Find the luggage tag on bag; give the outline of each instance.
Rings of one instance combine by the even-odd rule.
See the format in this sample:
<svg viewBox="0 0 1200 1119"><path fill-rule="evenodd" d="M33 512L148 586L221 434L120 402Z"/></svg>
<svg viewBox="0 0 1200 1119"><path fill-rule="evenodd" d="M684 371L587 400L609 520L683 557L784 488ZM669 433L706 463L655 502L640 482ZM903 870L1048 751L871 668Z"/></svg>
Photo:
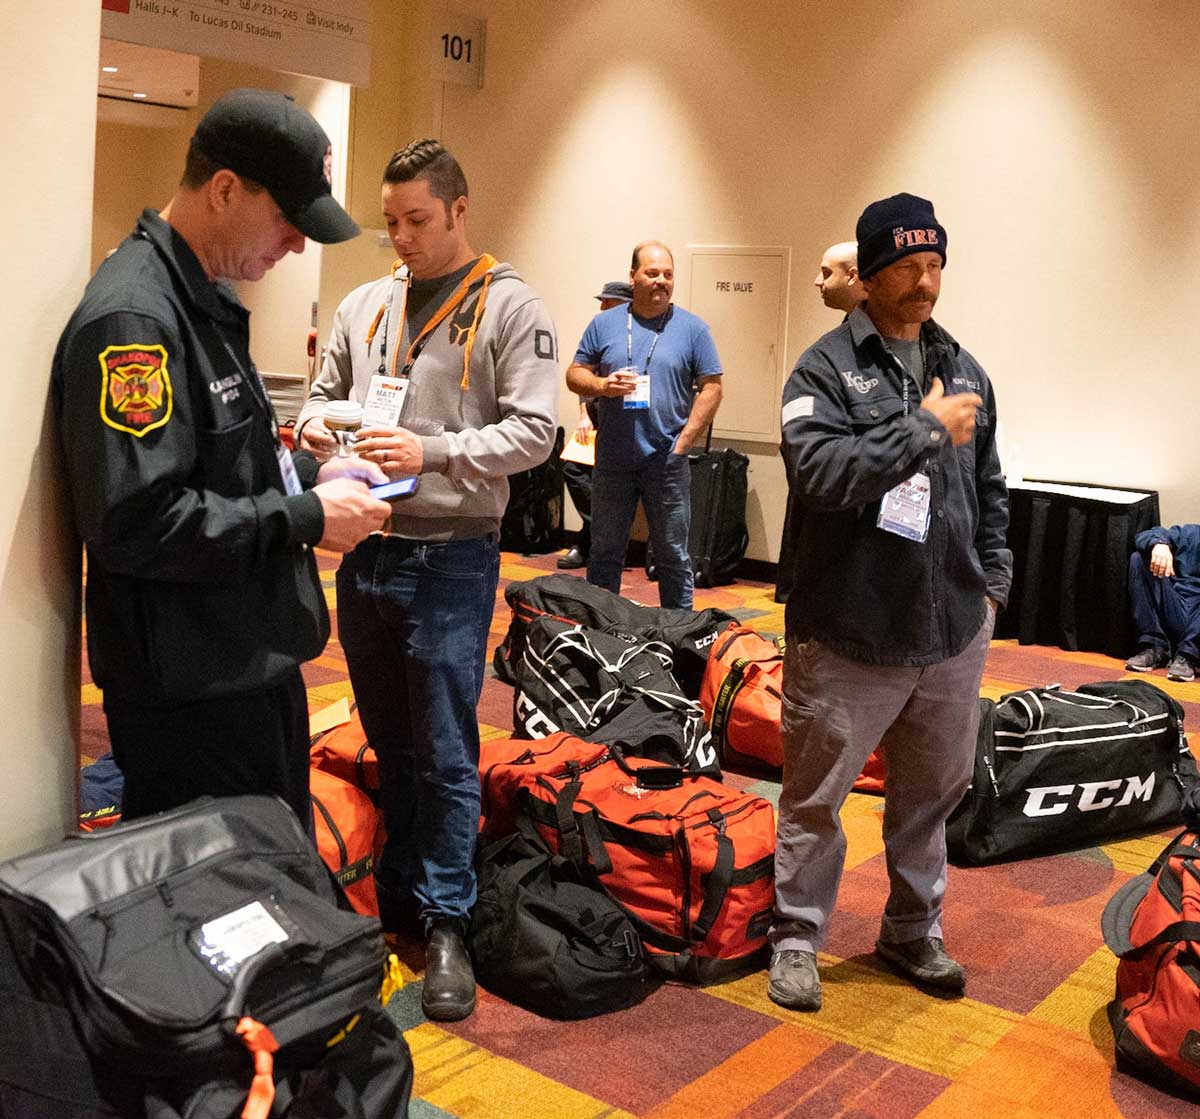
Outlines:
<svg viewBox="0 0 1200 1119"><path fill-rule="evenodd" d="M362 427L382 426L394 428L398 427L410 381L407 377L403 378L386 376L377 373L371 377L363 407Z"/></svg>
<svg viewBox="0 0 1200 1119"><path fill-rule="evenodd" d="M926 541L930 519L931 499L931 489L929 477L922 471L900 483L884 495L881 501L877 524L880 529L919 543Z"/></svg>
<svg viewBox="0 0 1200 1119"><path fill-rule="evenodd" d="M286 494L290 496L297 496L303 492L294 463L291 452L281 444L276 447L276 453L283 481Z"/></svg>
<svg viewBox="0 0 1200 1119"><path fill-rule="evenodd" d="M241 966L270 944L285 944L299 937L299 930L273 898L254 901L202 924L189 935L194 949L212 968L231 979Z"/></svg>

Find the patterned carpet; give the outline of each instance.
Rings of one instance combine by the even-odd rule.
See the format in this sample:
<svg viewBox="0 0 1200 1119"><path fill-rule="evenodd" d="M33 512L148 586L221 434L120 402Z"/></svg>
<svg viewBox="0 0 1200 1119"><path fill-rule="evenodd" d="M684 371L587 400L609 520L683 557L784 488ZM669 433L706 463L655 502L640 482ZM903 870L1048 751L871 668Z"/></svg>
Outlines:
<svg viewBox="0 0 1200 1119"><path fill-rule="evenodd" d="M417 1068L411 1119L834 1119L1051 1119L1200 1119L1200 1104L1184 1102L1115 1071L1104 1005L1111 995L1115 961L1101 941L1098 917L1109 895L1156 857L1168 833L993 868L951 869L945 920L949 948L969 971L968 998L943 1000L924 995L882 969L871 954L886 888L879 799L852 793L843 814L849 847L846 871L821 966L825 997L821 1013L801 1016L769 1003L764 972L702 990L666 985L633 1010L573 1024L544 1020L481 991L476 1015L458 1025L425 1022L420 1010L420 947L397 940L409 982L388 1009L405 1030ZM1105 656L996 641L989 655L982 692L992 697L1030 685L1116 679L1124 675L1121 662ZM782 632L783 615L766 584L742 583L697 593L696 607L721 606L768 636ZM337 639L304 672L314 706L351 694ZM503 586L554 570L554 558L506 555L492 629L493 645L508 629ZM489 672L479 715L487 738L510 733L512 692ZM86 761L107 749L103 717L85 666L83 748ZM1194 751L1200 743L1200 684L1170 684L1160 672L1153 681L1184 703ZM626 571L625 595L655 605L658 593L637 568ZM731 774L729 780L775 801L778 785ZM336 558L322 555L322 574L331 611Z"/></svg>

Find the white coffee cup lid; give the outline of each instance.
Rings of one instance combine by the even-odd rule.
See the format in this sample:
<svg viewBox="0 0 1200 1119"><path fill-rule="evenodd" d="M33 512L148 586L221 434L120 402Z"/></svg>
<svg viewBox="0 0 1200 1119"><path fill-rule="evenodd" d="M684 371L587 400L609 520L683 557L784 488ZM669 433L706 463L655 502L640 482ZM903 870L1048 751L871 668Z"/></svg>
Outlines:
<svg viewBox="0 0 1200 1119"><path fill-rule="evenodd" d="M331 400L326 403L323 410L323 419L326 424L333 423L345 426L354 426L362 424L363 410L362 405L356 402L347 400Z"/></svg>

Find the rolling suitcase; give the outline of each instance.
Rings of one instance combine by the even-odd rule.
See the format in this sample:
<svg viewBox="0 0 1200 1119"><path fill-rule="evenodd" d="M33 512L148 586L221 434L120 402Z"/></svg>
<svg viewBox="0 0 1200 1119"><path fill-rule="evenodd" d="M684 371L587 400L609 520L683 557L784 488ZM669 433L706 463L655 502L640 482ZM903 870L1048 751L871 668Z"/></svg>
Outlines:
<svg viewBox="0 0 1200 1119"><path fill-rule="evenodd" d="M688 544L695 584L703 588L732 582L739 564L745 555L749 541L746 517L749 458L731 449L711 451L711 427L706 438L704 453L690 453L691 491L691 518ZM645 568L649 578L656 578L652 548L648 543Z"/></svg>

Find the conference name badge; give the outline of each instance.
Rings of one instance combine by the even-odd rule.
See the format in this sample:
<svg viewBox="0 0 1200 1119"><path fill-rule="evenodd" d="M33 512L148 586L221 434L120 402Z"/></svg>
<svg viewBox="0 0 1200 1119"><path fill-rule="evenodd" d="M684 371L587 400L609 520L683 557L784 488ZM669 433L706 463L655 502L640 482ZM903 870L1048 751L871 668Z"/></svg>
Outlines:
<svg viewBox="0 0 1200 1119"><path fill-rule="evenodd" d="M375 373L371 378L363 405L362 427L384 426L393 428L398 427L410 381L406 378L390 377Z"/></svg>
<svg viewBox="0 0 1200 1119"><path fill-rule="evenodd" d="M880 529L916 542L924 542L927 536L930 518L931 500L931 489L929 476L922 472L913 475L886 493L881 501L877 524Z"/></svg>

